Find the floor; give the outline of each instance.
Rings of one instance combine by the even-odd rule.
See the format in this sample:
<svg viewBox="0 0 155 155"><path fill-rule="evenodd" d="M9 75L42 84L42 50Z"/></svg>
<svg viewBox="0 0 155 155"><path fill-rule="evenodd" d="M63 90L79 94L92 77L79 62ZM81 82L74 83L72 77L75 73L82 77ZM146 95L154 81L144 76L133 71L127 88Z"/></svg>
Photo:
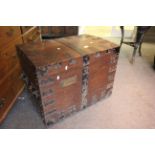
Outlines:
<svg viewBox="0 0 155 155"><path fill-rule="evenodd" d="M142 47L143 57L136 56L136 61L133 65L129 63L129 59L131 55L132 48L126 45L123 45L120 53L113 91L112 95L108 98L99 102L96 104L73 115L49 127L49 128L58 129L67 128L71 129L82 128L155 128L155 72L152 67L153 61L153 57L155 54L155 44L150 42L149 43L145 42ZM1 124L0 128L17 128L15 129L24 128L36 128L38 129L47 127L43 123L41 118L35 106L35 103L28 92L25 89L21 96L17 101L15 105L4 122ZM111 39L116 42L117 42L117 39Z"/></svg>

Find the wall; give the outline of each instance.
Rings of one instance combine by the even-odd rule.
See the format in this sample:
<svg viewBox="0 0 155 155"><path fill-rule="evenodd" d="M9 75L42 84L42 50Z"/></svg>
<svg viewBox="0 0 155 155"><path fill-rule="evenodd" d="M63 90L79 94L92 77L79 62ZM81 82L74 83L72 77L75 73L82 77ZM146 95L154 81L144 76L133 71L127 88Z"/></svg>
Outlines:
<svg viewBox="0 0 155 155"><path fill-rule="evenodd" d="M79 34L88 34L95 35L101 37L120 37L121 35L120 27L118 26L80 26L79 30ZM135 30L134 26L125 26L125 37L129 38L133 37L134 33L134 28Z"/></svg>

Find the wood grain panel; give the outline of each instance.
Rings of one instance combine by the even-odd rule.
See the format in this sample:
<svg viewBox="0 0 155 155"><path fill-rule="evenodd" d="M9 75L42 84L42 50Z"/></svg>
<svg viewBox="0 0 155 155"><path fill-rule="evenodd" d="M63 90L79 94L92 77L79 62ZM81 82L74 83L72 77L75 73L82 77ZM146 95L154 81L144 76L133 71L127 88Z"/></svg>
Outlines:
<svg viewBox="0 0 155 155"><path fill-rule="evenodd" d="M21 31L19 26L0 26L0 49L3 49L8 46L8 42L9 44L10 42L15 40L20 37L21 37Z"/></svg>
<svg viewBox="0 0 155 155"><path fill-rule="evenodd" d="M9 44L8 45L5 49L1 50L0 51L0 82L2 81L5 76L7 76L8 72L13 69L13 67L17 64L19 64L19 60L17 54L15 45L20 44L22 43L22 39L20 38L14 41Z"/></svg>

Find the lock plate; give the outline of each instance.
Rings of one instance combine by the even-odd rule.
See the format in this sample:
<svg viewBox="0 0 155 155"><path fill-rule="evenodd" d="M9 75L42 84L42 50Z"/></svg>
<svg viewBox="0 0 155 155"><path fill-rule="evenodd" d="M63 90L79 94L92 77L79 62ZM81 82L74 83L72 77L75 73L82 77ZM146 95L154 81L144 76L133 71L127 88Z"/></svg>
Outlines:
<svg viewBox="0 0 155 155"><path fill-rule="evenodd" d="M71 85L75 83L76 83L77 80L77 76L73 76L71 77L70 77L61 81L61 85L62 87L66 87Z"/></svg>

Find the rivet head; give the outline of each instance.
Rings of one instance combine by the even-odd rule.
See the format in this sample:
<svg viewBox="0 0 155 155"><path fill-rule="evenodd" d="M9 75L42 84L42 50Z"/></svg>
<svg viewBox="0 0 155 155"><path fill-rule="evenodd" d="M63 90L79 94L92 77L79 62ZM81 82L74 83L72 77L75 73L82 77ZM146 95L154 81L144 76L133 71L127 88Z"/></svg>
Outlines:
<svg viewBox="0 0 155 155"><path fill-rule="evenodd" d="M61 50L62 49L58 47L57 50Z"/></svg>
<svg viewBox="0 0 155 155"><path fill-rule="evenodd" d="M56 78L58 80L60 80L60 76L58 74Z"/></svg>
<svg viewBox="0 0 155 155"><path fill-rule="evenodd" d="M65 70L68 70L68 66L65 66Z"/></svg>
<svg viewBox="0 0 155 155"><path fill-rule="evenodd" d="M85 44L84 48L88 48L90 46L86 45Z"/></svg>

